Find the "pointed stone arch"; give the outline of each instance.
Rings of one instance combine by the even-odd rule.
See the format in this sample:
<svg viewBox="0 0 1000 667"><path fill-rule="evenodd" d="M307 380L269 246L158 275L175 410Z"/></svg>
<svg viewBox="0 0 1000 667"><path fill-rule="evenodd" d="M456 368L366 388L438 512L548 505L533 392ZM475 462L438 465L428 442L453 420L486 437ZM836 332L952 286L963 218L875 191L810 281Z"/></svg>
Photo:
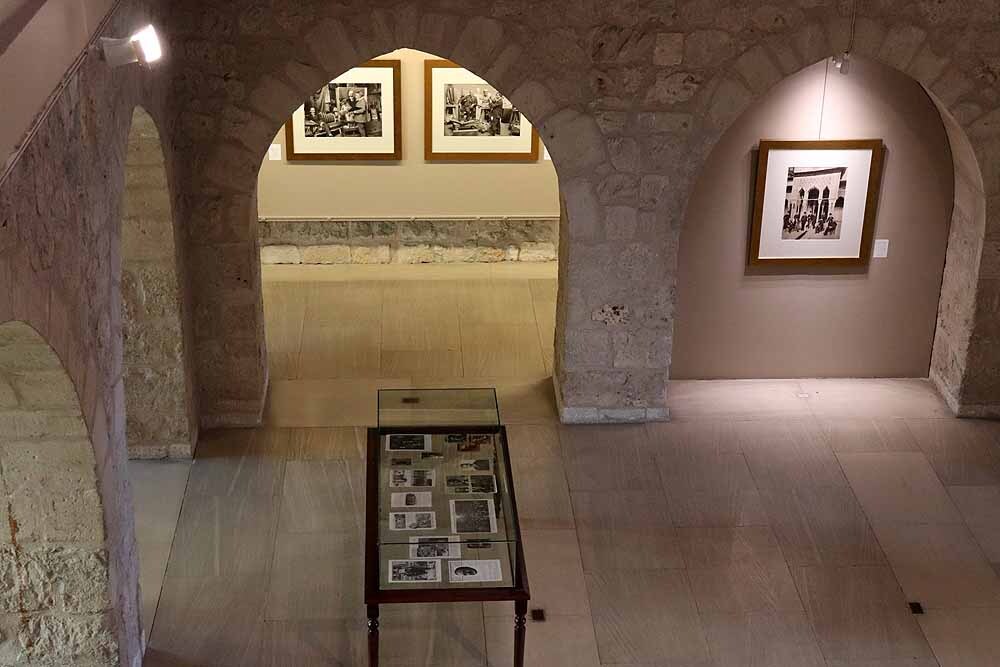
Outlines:
<svg viewBox="0 0 1000 667"><path fill-rule="evenodd" d="M0 531L0 663L7 664L117 664L119 650L114 621L108 550L95 453L74 386L56 353L31 326L15 320L0 326L0 512L3 516Z"/></svg>
<svg viewBox="0 0 1000 667"><path fill-rule="evenodd" d="M125 383L126 430L128 453L131 458L191 457L197 437L196 415L187 352L178 252L170 192L159 133L152 117L139 105L133 111L126 152L121 237L121 280Z"/></svg>

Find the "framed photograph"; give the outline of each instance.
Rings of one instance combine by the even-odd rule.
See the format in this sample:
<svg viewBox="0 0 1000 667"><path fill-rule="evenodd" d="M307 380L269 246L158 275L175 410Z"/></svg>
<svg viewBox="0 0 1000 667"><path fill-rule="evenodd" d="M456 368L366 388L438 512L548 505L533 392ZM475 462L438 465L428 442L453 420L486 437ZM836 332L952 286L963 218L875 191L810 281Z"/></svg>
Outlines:
<svg viewBox="0 0 1000 667"><path fill-rule="evenodd" d="M286 156L289 161L373 160L400 160L402 155L402 139L400 69L400 60L372 60L352 69L328 83L311 95L293 114L286 126Z"/></svg>
<svg viewBox="0 0 1000 667"><path fill-rule="evenodd" d="M441 583L441 573L440 560L421 559L423 560L388 560L388 583Z"/></svg>
<svg viewBox="0 0 1000 667"><path fill-rule="evenodd" d="M510 101L483 79L447 60L426 60L425 65L425 159L429 161L479 160L484 161L537 161L539 142L537 132Z"/></svg>
<svg viewBox="0 0 1000 667"><path fill-rule="evenodd" d="M870 257L884 156L883 142L879 139L838 141L760 141L748 260L750 265L799 267L814 266L864 266Z"/></svg>

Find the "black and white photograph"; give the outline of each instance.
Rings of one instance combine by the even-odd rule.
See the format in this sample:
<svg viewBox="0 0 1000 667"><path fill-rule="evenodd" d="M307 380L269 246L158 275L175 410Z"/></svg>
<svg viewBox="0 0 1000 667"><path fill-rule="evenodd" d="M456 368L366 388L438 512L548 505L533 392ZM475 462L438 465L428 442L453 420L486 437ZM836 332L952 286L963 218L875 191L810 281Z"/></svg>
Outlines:
<svg viewBox="0 0 1000 667"><path fill-rule="evenodd" d="M388 583L441 583L441 560L427 559L414 560L388 560Z"/></svg>
<svg viewBox="0 0 1000 667"><path fill-rule="evenodd" d="M461 499L450 501L451 523L452 533L494 533L498 530L493 499Z"/></svg>
<svg viewBox="0 0 1000 667"><path fill-rule="evenodd" d="M477 550L479 552L485 551L493 549L495 543L489 541L477 540L475 541L470 541L465 543L465 547L469 549Z"/></svg>
<svg viewBox="0 0 1000 667"><path fill-rule="evenodd" d="M374 160L401 159L401 124L400 113L399 60L372 60L349 71L324 85L309 96L293 114L286 130L286 153L289 160L346 160L369 159Z"/></svg>
<svg viewBox="0 0 1000 667"><path fill-rule="evenodd" d="M390 499L390 506L393 508L423 508L432 507L432 492L425 492L414 491L410 492L404 492L392 493Z"/></svg>
<svg viewBox="0 0 1000 667"><path fill-rule="evenodd" d="M450 559L461 558L461 545L459 536L419 536L410 538L410 558L425 558Z"/></svg>
<svg viewBox="0 0 1000 667"><path fill-rule="evenodd" d="M426 530L431 530L437 528L435 512L429 511L419 511L417 512L391 512L389 518L389 529L395 531Z"/></svg>
<svg viewBox="0 0 1000 667"><path fill-rule="evenodd" d="M789 167L782 232L782 239L816 239L839 240L847 185L847 166L823 167Z"/></svg>
<svg viewBox="0 0 1000 667"><path fill-rule="evenodd" d="M503 581L502 565L499 559L493 560L459 560L447 562L450 583L494 582Z"/></svg>
<svg viewBox="0 0 1000 667"><path fill-rule="evenodd" d="M826 141L759 141L752 221L747 259L750 266L815 267L865 266L870 258L875 226L885 145L878 139Z"/></svg>
<svg viewBox="0 0 1000 667"><path fill-rule="evenodd" d="M432 451L432 436L428 434L389 434L385 436L386 450L390 452L409 451L424 452L428 452Z"/></svg>
<svg viewBox="0 0 1000 667"><path fill-rule="evenodd" d="M470 444L482 446L491 444L493 436L489 434L470 434L469 438Z"/></svg>
<svg viewBox="0 0 1000 667"><path fill-rule="evenodd" d="M409 487L433 487L435 482L435 470L413 469L390 469L389 486L394 488Z"/></svg>
<svg viewBox="0 0 1000 667"><path fill-rule="evenodd" d="M460 442L457 446L457 451L466 453L471 452L479 452L481 447L480 443L474 442L466 440L468 441Z"/></svg>
<svg viewBox="0 0 1000 667"><path fill-rule="evenodd" d="M446 442L450 444L458 444L467 442L468 438L467 434L448 434L445 438Z"/></svg>
<svg viewBox="0 0 1000 667"><path fill-rule="evenodd" d="M521 131L521 114L507 99L494 88L486 84L478 85L445 83L443 92L444 108L444 136L480 137L487 136L519 136Z"/></svg>
<svg viewBox="0 0 1000 667"><path fill-rule="evenodd" d="M460 461L457 467L462 471L477 472L492 472L492 463L490 459L484 458L479 458L477 459L464 459Z"/></svg>
<svg viewBox="0 0 1000 667"><path fill-rule="evenodd" d="M492 494L497 492L495 477L492 475L450 475L446 477L446 489L449 494Z"/></svg>
<svg viewBox="0 0 1000 667"><path fill-rule="evenodd" d="M506 95L485 80L449 61L441 60L425 60L425 103L425 160L538 161L538 133Z"/></svg>

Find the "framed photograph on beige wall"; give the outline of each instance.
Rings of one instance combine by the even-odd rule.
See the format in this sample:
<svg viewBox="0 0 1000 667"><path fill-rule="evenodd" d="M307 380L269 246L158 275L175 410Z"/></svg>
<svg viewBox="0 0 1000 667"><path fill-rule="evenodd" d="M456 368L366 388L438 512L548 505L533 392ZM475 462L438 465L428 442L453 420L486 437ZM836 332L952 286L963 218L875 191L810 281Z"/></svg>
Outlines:
<svg viewBox="0 0 1000 667"><path fill-rule="evenodd" d="M400 60L371 60L332 80L314 93L294 112L286 125L286 154L289 161L372 160L400 160L402 155L401 89L400 84Z"/></svg>
<svg viewBox="0 0 1000 667"><path fill-rule="evenodd" d="M425 159L429 161L537 161L539 140L535 130L512 103L485 80L447 60L426 60L425 65Z"/></svg>
<svg viewBox="0 0 1000 667"><path fill-rule="evenodd" d="M760 141L754 204L749 243L749 264L771 266L861 266L866 264L870 256L884 155L884 144L880 139L836 141Z"/></svg>

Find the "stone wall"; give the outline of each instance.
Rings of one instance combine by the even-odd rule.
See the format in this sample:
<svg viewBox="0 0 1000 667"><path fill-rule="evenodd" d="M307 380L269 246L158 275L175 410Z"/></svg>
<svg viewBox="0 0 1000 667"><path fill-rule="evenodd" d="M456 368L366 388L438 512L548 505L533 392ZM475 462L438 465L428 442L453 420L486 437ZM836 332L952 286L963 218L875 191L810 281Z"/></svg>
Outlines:
<svg viewBox="0 0 1000 667"><path fill-rule="evenodd" d="M130 458L191 457L196 439L195 419L185 363L180 287L170 198L160 139L153 119L138 106L133 114L126 156L122 228L122 276L126 427L128 450Z"/></svg>
<svg viewBox="0 0 1000 667"><path fill-rule="evenodd" d="M549 218L408 218L404 219L366 219L344 220L322 219L261 219L260 230L261 261L265 264L349 264L489 262L518 261L555 261L558 242L558 220Z"/></svg>
<svg viewBox="0 0 1000 667"><path fill-rule="evenodd" d="M58 512L57 523L68 528L94 525L64 501L63 488L52 480L78 465L87 433L92 450L91 466L98 493L94 495L104 534L94 539L92 556L55 552L46 571L56 573L66 564L61 580L69 585L79 575L100 586L102 567L106 574L104 591L107 601L103 625L70 632L69 615L79 601L81 612L91 613L93 598L55 601L58 613L25 622L20 631L32 635L33 651L46 657L29 664L72 665L67 656L107 630L111 638L101 638L100 663L134 667L141 662L141 631L137 565L131 492L126 475L125 400L123 360L120 227L126 140L134 106L142 103L166 136L172 136L173 114L167 113L166 93L170 48L168 43L165 63L157 68L128 67L112 70L90 49L51 97L10 162L0 172L0 324L15 320L29 324L58 356L76 393L86 430L74 430L75 448L37 452L37 471L50 477L32 478L24 487ZM165 24L157 0L133 0L121 4L102 30L107 36L122 36L147 23ZM0 423L0 451L21 439L11 422ZM18 528L22 544L34 543ZM4 641L10 641L10 627L3 628ZM171 151L167 151L167 171L171 171Z"/></svg>
<svg viewBox="0 0 1000 667"><path fill-rule="evenodd" d="M34 330L19 321L0 325L0 665L57 664L117 665L118 651L109 595L108 561L94 454L74 387L54 352Z"/></svg>

